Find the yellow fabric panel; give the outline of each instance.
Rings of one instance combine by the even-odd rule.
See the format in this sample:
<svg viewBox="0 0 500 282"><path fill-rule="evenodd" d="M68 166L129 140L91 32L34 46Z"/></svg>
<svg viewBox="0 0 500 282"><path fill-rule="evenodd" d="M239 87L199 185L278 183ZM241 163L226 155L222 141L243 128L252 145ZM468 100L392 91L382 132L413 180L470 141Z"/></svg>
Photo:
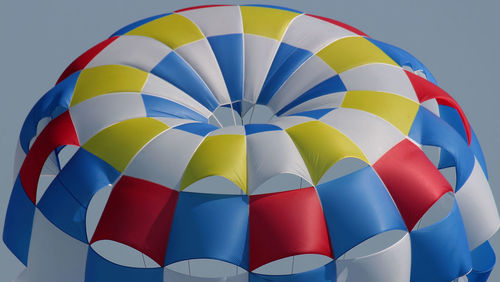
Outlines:
<svg viewBox="0 0 500 282"><path fill-rule="evenodd" d="M245 136L241 135L217 135L207 137L200 145L189 162L184 173L181 183L181 190L185 189L189 185L203 178L210 176L220 176L225 177L233 182L238 186L246 193L247 189L246 145Z"/></svg>
<svg viewBox="0 0 500 282"><path fill-rule="evenodd" d="M340 73L355 67L372 63L384 63L398 66L395 62L380 49L363 37L347 37L336 41L327 46L317 53L318 58L319 57L338 73Z"/></svg>
<svg viewBox="0 0 500 282"><path fill-rule="evenodd" d="M82 70L78 78L70 106L73 106L88 99L104 94L116 92L140 92L144 85L148 76L148 73L128 66L118 65L105 65Z"/></svg>
<svg viewBox="0 0 500 282"><path fill-rule="evenodd" d="M351 108L358 109L375 114L388 121L406 135L408 135L419 108L419 104L409 99L399 95L389 93L372 91L348 91L341 106L347 108Z"/></svg>
<svg viewBox="0 0 500 282"><path fill-rule="evenodd" d="M122 173L130 161L143 146L154 137L169 127L167 125L155 119L147 117L142 117L123 121L106 128L95 135L81 147L99 157L114 167Z"/></svg>
<svg viewBox="0 0 500 282"><path fill-rule="evenodd" d="M259 35L279 40L281 39L292 19L301 14L284 10L260 7L245 6L241 6L242 17L244 33Z"/></svg>
<svg viewBox="0 0 500 282"><path fill-rule="evenodd" d="M291 127L286 130L298 149L308 169L314 183L316 185L327 170L333 165L340 160L347 157L352 157L357 158L368 163L368 160L359 147L345 135L336 129L320 121L311 121Z"/></svg>
<svg viewBox="0 0 500 282"><path fill-rule="evenodd" d="M137 35L150 37L162 42L171 48L175 49L181 46L198 40L204 38L204 36L200 30L192 21L181 15L174 13L157 19L140 26L126 33L126 35Z"/></svg>

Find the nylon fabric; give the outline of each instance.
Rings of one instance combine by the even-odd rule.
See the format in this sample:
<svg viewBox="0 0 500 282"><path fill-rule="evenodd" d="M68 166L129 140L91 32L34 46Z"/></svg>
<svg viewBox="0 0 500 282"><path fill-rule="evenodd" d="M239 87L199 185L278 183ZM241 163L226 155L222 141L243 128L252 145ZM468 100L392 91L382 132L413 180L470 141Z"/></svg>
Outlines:
<svg viewBox="0 0 500 282"><path fill-rule="evenodd" d="M165 124L151 118L144 117L123 121L107 128L96 135L81 146L88 151L96 155L120 171L124 170L130 161L139 150L147 142L160 133L169 127Z"/></svg>
<svg viewBox="0 0 500 282"><path fill-rule="evenodd" d="M286 130L296 145L304 160L311 175L312 180L314 184L318 183L321 177L330 167L340 160L347 157L354 157L366 162L369 162L359 148L352 141L339 131L319 121L313 121L303 124L297 125Z"/></svg>
<svg viewBox="0 0 500 282"><path fill-rule="evenodd" d="M2 240L27 269L16 280L28 282L171 281L188 282L211 281L382 281L386 282L459 280L486 281L496 260L488 241L500 226L500 219L489 184L485 158L475 133L457 102L437 84L429 70L411 54L397 47L368 37L365 33L339 21L270 5L204 5L150 17L127 25L79 56L63 72L55 85L32 107L21 129L14 165L14 184L7 210ZM437 223L421 229L417 224L445 193L457 200L450 214ZM356 251L387 235L397 234L404 236L385 249L358 257ZM457 183L454 190L439 169L456 167ZM439 147L439 165L435 166L425 146ZM39 181L41 175L51 175L50 184Z"/></svg>

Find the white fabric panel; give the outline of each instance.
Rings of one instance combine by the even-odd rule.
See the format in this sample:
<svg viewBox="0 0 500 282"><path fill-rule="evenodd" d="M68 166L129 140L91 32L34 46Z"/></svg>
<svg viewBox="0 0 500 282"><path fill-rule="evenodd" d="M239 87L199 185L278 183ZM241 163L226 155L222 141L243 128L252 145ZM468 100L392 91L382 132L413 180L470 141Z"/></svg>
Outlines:
<svg viewBox="0 0 500 282"><path fill-rule="evenodd" d="M317 120L309 117L299 116L287 116L285 117L281 117L271 121L270 124L276 125L277 126L285 130L293 126L304 123L309 121L313 121Z"/></svg>
<svg viewBox="0 0 500 282"><path fill-rule="evenodd" d="M438 103L437 103L436 99L431 99L421 103L421 105L427 109L435 114L435 115L440 116L439 107Z"/></svg>
<svg viewBox="0 0 500 282"><path fill-rule="evenodd" d="M303 14L294 19L288 28L286 33L282 41L290 45L310 51L314 54L333 42L344 37L353 36L358 36L356 34L341 27L316 18Z"/></svg>
<svg viewBox="0 0 500 282"><path fill-rule="evenodd" d="M360 110L343 108L339 108L328 113L319 120L337 129L343 133L358 145L365 155L371 164L375 163L381 156L406 137L398 130L381 118L377 116Z"/></svg>
<svg viewBox="0 0 500 282"><path fill-rule="evenodd" d="M239 6L224 6L220 7L214 7L184 11L177 13L186 17L195 23L200 29L206 37L229 34L239 33L243 33L241 14Z"/></svg>
<svg viewBox="0 0 500 282"><path fill-rule="evenodd" d="M467 235L470 250L475 248L490 238L498 229L500 224L500 220L497 209L491 189L478 161L475 160L473 171L465 183L456 194L456 198L465 227Z"/></svg>
<svg viewBox="0 0 500 282"><path fill-rule="evenodd" d="M164 132L158 136L141 149L126 169L124 174L154 182L172 189L179 190L180 183L185 169L192 156L204 137L173 128Z"/></svg>
<svg viewBox="0 0 500 282"><path fill-rule="evenodd" d="M241 124L239 113L235 111L232 107L227 107L219 106L213 113L211 117L217 125L219 124L216 122L219 121L223 126L227 126L236 125L239 123ZM218 120L217 121L214 120L216 119Z"/></svg>
<svg viewBox="0 0 500 282"><path fill-rule="evenodd" d="M245 64L244 73L244 89L243 100L250 102L256 102L257 100L264 82L280 43L273 39L266 37L250 34L244 34L244 66Z"/></svg>
<svg viewBox="0 0 500 282"><path fill-rule="evenodd" d="M423 70L418 69L420 70L415 70L415 71L414 73L419 76L425 79L427 79L427 77L423 71Z"/></svg>
<svg viewBox="0 0 500 282"><path fill-rule="evenodd" d="M241 109L242 115L243 116L244 116L255 106L256 106L255 104L251 102L241 101L241 105L242 111Z"/></svg>
<svg viewBox="0 0 500 282"><path fill-rule="evenodd" d="M172 101L184 106L194 111L207 118L212 114L208 109L190 96L185 92L176 87L167 81L160 78L155 75L150 73L142 90L143 94L165 98Z"/></svg>
<svg viewBox="0 0 500 282"><path fill-rule="evenodd" d="M276 93L269 102L268 106L276 112L291 102L305 92L320 83L336 74L337 73L321 59L316 56L312 56L293 74L288 79Z"/></svg>
<svg viewBox="0 0 500 282"><path fill-rule="evenodd" d="M210 133L209 132L209 136L223 135L245 135L245 131L244 126L238 125L236 126L228 126L221 128L215 130Z"/></svg>
<svg viewBox="0 0 500 282"><path fill-rule="evenodd" d="M226 104L231 102L227 88L216 58L207 39L206 38L184 45L175 50L185 61L189 63L207 85L220 104Z"/></svg>
<svg viewBox="0 0 500 282"><path fill-rule="evenodd" d="M90 138L103 129L115 123L128 119L139 117L145 117L146 113L144 103L141 95L137 93L116 93L97 96L95 98L89 99L70 108L70 112L80 143L83 144L89 140Z"/></svg>
<svg viewBox="0 0 500 282"><path fill-rule="evenodd" d="M142 90L144 94L161 97L168 99L184 106L208 118L212 114L209 110L193 98L183 91L179 89L170 83L150 73Z"/></svg>
<svg viewBox="0 0 500 282"><path fill-rule="evenodd" d="M27 271L23 278L28 281L45 282L84 282L86 259L87 258L88 246L82 242L75 239L65 233L56 227L42 215L38 208L35 212L30 247L28 257L28 264Z"/></svg>
<svg viewBox="0 0 500 282"><path fill-rule="evenodd" d="M292 108L282 115L291 115L297 113L319 109L336 108L340 107L344 99L346 92L338 92L329 94L312 99L307 101Z"/></svg>
<svg viewBox="0 0 500 282"><path fill-rule="evenodd" d="M156 117L153 119L155 119L165 124L169 127L173 127L187 123L193 123L193 120L187 119L172 118L162 117Z"/></svg>
<svg viewBox="0 0 500 282"><path fill-rule="evenodd" d="M264 105L258 104L253 104L253 106L248 111L246 115L244 116L243 121L244 124L269 123L272 120L276 118L277 118L270 108Z"/></svg>
<svg viewBox="0 0 500 282"><path fill-rule="evenodd" d="M225 177L217 175L208 176L194 182L186 187L182 192L188 192L210 194L236 195L241 195L244 193L242 189L232 181Z"/></svg>
<svg viewBox="0 0 500 282"><path fill-rule="evenodd" d="M417 96L409 79L403 70L399 67L383 64L369 64L367 65L363 65L346 71L340 74L340 77L348 91L353 90L366 90L386 92L401 95L414 101L419 102Z"/></svg>
<svg viewBox="0 0 500 282"><path fill-rule="evenodd" d="M310 176L307 168L300 154L295 145L286 132L280 130L278 131L268 131L257 133L247 136L247 157L248 179L248 193L250 194L268 179L276 175L283 173L288 173L300 176L310 183L313 183Z"/></svg>
<svg viewBox="0 0 500 282"><path fill-rule="evenodd" d="M412 68L410 67L411 66L405 65L400 66L405 70L406 70L412 73L414 72Z"/></svg>
<svg viewBox="0 0 500 282"><path fill-rule="evenodd" d="M186 275L169 269L164 267L164 281L187 282L248 282L248 273L244 273L234 276L230 277L212 278L205 278Z"/></svg>
<svg viewBox="0 0 500 282"><path fill-rule="evenodd" d="M125 65L140 69L149 72L169 53L173 50L159 41L149 37L139 36L128 36L124 35L115 40L95 56L85 68L89 68L102 65Z"/></svg>
<svg viewBox="0 0 500 282"><path fill-rule="evenodd" d="M20 171L20 169L23 163L26 156L26 154L22 148L19 140L18 140L15 154L14 158L13 181L15 181Z"/></svg>
<svg viewBox="0 0 500 282"><path fill-rule="evenodd" d="M337 273L337 282L353 282L366 281L395 282L410 281L411 261L411 245L408 233L399 241L393 245L377 253L362 257L351 259L339 259L336 261Z"/></svg>

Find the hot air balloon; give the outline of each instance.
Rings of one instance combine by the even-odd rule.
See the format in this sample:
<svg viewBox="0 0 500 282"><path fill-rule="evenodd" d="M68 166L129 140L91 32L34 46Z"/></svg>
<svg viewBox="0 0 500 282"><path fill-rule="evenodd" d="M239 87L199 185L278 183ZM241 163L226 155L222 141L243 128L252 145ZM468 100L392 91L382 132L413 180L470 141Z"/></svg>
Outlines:
<svg viewBox="0 0 500 282"><path fill-rule="evenodd" d="M476 136L459 104L439 86L427 68L406 51L375 39L341 22L284 8L261 5L214 5L189 8L144 19L122 28L72 62L53 87L32 108L21 129L15 167L15 182L7 211L3 241L26 268L17 281L57 282L214 281L396 281L486 281L496 260L488 239L498 230L500 219L487 179L486 163ZM388 246L361 256L354 255L355 249L386 234L394 235ZM444 216L428 225L421 225L422 218L445 198L450 205ZM441 171L450 167L456 174L455 183L450 183ZM46 187L39 184L43 175L53 175ZM434 148L439 158L433 161L426 148Z"/></svg>

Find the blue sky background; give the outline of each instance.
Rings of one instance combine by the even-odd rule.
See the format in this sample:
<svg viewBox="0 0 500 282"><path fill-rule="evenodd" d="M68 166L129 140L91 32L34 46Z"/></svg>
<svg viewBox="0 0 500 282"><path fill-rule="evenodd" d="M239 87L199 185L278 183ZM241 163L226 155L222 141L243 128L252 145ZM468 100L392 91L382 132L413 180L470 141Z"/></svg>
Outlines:
<svg viewBox="0 0 500 282"><path fill-rule="evenodd" d="M142 18L190 6L213 3L262 3L286 6L309 13L325 16L345 22L363 31L375 39L387 42L405 49L417 57L431 70L441 87L453 96L461 105L478 136L485 154L490 176L490 183L496 199L500 201L500 151L498 141L500 136L498 112L500 105L500 96L498 92L500 56L499 51L500 1L424 0L417 1L397 0L384 0L380 1L362 0L255 1L250 2L232 1L175 1L91 0L85 1L53 0L35 1L1 0L0 5L0 78L1 91L0 114L0 229L2 230L9 196L12 188L12 167L18 135L23 121L29 110L42 95L53 86L59 75L72 60L89 48L107 37L122 26ZM0 246L0 281L12 281L23 268L1 241ZM500 253L500 235L496 234L492 239L493 247ZM500 270L495 270L490 281L500 281Z"/></svg>

